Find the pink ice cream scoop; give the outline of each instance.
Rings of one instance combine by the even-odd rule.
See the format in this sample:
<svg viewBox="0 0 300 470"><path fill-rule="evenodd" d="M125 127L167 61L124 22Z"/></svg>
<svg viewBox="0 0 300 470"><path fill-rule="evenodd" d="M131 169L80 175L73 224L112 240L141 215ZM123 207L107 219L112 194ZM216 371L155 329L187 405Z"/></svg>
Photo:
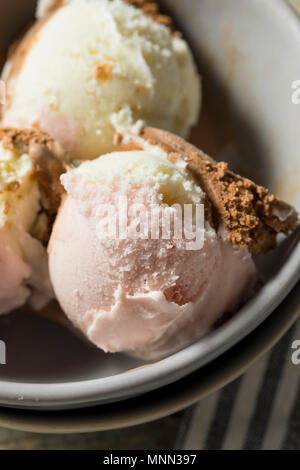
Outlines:
<svg viewBox="0 0 300 470"><path fill-rule="evenodd" d="M30 301L32 308L40 309L54 296L49 277L46 247L51 227L59 205L62 188L59 181L59 176L65 170L60 160L63 150L53 140L43 133L24 130L20 131L10 128L0 128L0 314L8 313Z"/></svg>
<svg viewBox="0 0 300 470"><path fill-rule="evenodd" d="M206 196L183 160L171 163L167 153L158 147L142 150L112 153L92 162L86 162L61 177L67 193L58 215L49 245L49 261L50 275L55 292L62 308L75 326L80 329L92 343L107 352L126 352L148 360L155 360L175 352L207 333L225 312L234 312L250 294L256 278L256 270L249 249L235 246L226 240L226 230L221 224L217 230L205 219L198 233L194 214L190 221L197 234L202 234L201 243L191 249L187 242L187 230L182 238L175 236L175 223L182 214L180 209L188 205L194 208L205 205ZM174 223L165 240L161 236L151 237L149 225L141 227L141 210L143 221L154 207L161 208L163 214L173 213ZM120 224L114 233L112 220L120 221L123 216L123 228L128 229L120 236ZM124 220L124 213L120 214L120 200L126 201L128 217ZM140 230L136 239L131 231L138 226ZM162 216L158 232L162 233L164 219ZM134 205L141 209L136 212L130 210ZM103 208L111 211L108 215Z"/></svg>
<svg viewBox="0 0 300 470"><path fill-rule="evenodd" d="M139 136L119 135L118 144L122 151L106 155L92 162L86 162L61 177L66 194L58 215L49 245L49 259L50 275L57 298L71 322L95 345L107 352L126 352L147 360L157 360L190 344L211 330L226 312L234 312L250 295L256 279L256 270L251 254L269 250L276 245L276 234L281 231L287 233L297 225L297 214L292 207L278 200L265 189L229 171L224 163L218 164L200 151L183 140L169 133L155 129L146 128ZM198 242L191 246L192 234ZM185 219L187 207L193 208ZM160 216L155 217L157 208Z"/></svg>
<svg viewBox="0 0 300 470"><path fill-rule="evenodd" d="M24 280L29 278L31 271L30 267L24 262L22 258L15 253L9 246L3 234L0 231L0 314L8 312L17 308L24 304L29 296L29 291L24 286Z"/></svg>
<svg viewBox="0 0 300 470"><path fill-rule="evenodd" d="M255 277L255 270L250 254L245 250L236 248L228 244L223 238L212 231L206 232L203 250L186 252L179 242L122 240L124 241L99 240L95 231L91 228L89 216L83 214L76 200L68 196L60 211L52 236L49 254L51 279L57 296L63 309L71 321L97 346L107 352L128 352L151 361L167 355L185 346L208 332L216 321L227 311L234 311L251 291ZM137 191L135 199L140 201L140 195Z"/></svg>
<svg viewBox="0 0 300 470"><path fill-rule="evenodd" d="M169 133L155 129L146 128L139 136L119 135L118 144L122 151L106 155L94 161L84 163L61 177L67 193L58 215L49 245L50 276L59 302L69 319L95 345L107 352L126 352L147 360L157 360L183 348L210 331L226 312L233 313L250 295L256 279L256 270L251 254L266 251L275 246L277 232L287 233L297 224L297 215L292 207L278 200L265 189L229 171L224 163L218 164L200 151L183 140ZM191 245L192 234L197 242ZM161 216L155 218L155 208ZM186 217L187 207L192 209Z"/></svg>

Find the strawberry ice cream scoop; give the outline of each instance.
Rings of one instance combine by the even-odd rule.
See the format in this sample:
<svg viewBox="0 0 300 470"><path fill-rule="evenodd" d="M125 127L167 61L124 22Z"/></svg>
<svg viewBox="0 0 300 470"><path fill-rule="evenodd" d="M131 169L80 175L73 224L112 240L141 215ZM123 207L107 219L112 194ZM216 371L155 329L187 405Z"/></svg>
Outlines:
<svg viewBox="0 0 300 470"><path fill-rule="evenodd" d="M0 314L7 313L23 305L29 300L34 308L41 308L54 296L49 277L46 247L53 219L56 214L60 200L62 189L59 182L59 176L64 170L60 158L60 148L45 134L29 131L19 131L7 128L0 130Z"/></svg>
<svg viewBox="0 0 300 470"><path fill-rule="evenodd" d="M8 312L19 307L25 303L29 295L28 291L23 284L24 280L29 278L31 272L29 267L9 246L2 233L0 231L0 270L1 274L0 283L0 314Z"/></svg>
<svg viewBox="0 0 300 470"><path fill-rule="evenodd" d="M171 162L168 153L157 146L152 147L145 144L145 149L108 154L92 162L86 162L63 176L62 181L67 193L58 215L49 245L49 257L50 275L55 292L61 306L74 325L81 330L92 343L107 352L126 352L148 360L155 360L170 354L189 344L208 332L224 313L234 311L247 298L255 282L256 272L249 249L236 247L226 240L226 232L222 225L217 229L211 225L206 216L198 232L196 207L208 207L206 196L187 164L182 160ZM154 236L145 222L153 207L160 208L164 215L172 213L174 222L166 237ZM173 230L186 204L195 210L190 218L191 227L202 237L200 245L188 245L191 238L187 229L181 239ZM120 211L120 200L127 203L127 220ZM113 229L113 220L118 220L118 235ZM164 218L160 217L158 233L162 231ZM121 215L124 232L121 233L120 217L115 219L115 214ZM133 237L135 227L139 227L138 236ZM137 212L131 210L133 206L140 208ZM108 215L103 208L111 211Z"/></svg>

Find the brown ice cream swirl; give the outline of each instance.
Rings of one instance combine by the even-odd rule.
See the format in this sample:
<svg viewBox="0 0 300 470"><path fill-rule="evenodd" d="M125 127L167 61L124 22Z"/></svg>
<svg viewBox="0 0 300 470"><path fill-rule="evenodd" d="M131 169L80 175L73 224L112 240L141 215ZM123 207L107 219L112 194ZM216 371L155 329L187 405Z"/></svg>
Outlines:
<svg viewBox="0 0 300 470"><path fill-rule="evenodd" d="M4 148L14 151L17 149L22 153L28 154L34 166L35 172L35 177L38 183L41 197L41 201L42 211L46 214L48 223L46 227L34 234L34 236L46 245L50 237L50 232L59 208L64 190L60 182L60 178L61 174L65 173L68 160L68 155L60 145L45 133L33 130L19 130L12 128L0 128L0 140Z"/></svg>
<svg viewBox="0 0 300 470"><path fill-rule="evenodd" d="M221 222L225 226L228 236L228 241L242 248L246 247L254 254L266 252L276 247L276 237L278 233L287 234L295 228L298 222L298 214L292 206L278 199L265 188L257 185L253 182L234 173L229 170L227 163L223 162L218 163L198 149L181 138L168 132L152 128L146 127L139 137L133 136L128 142L128 135L124 141L123 136L119 135L117 141L119 148L126 150L143 148L143 141L151 145L159 147L167 153L170 161L181 159L187 162L189 168L194 174L208 199L206 206L206 217L216 229Z"/></svg>

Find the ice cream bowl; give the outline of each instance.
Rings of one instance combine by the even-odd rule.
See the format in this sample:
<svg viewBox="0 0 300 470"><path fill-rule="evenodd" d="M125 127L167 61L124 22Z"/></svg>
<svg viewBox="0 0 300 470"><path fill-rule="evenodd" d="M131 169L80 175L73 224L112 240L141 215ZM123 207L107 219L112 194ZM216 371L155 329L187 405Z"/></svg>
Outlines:
<svg viewBox="0 0 300 470"><path fill-rule="evenodd" d="M217 159L230 161L232 168L265 184L278 195L299 207L300 201L298 144L298 106L292 103L292 84L300 75L299 58L300 27L296 14L282 1L262 2L255 0L250 4L246 1L191 0L187 3L173 1L163 2L181 26L193 46L203 78L204 92L204 108L199 126L193 133L192 140ZM278 249L258 261L262 283L256 294L236 315L210 334L189 347L157 363L148 364L118 355L107 356L83 343L66 330L40 320L30 319L20 312L1 318L1 336L7 346L7 364L1 368L0 402L3 406L33 409L55 409L78 408L122 400L142 394L174 382L209 363L236 344L262 324L295 286L300 276L299 230L292 237L282 240ZM11 34L2 39L3 43L11 38L21 25L14 24L14 18L6 7L1 7L3 21L12 27ZM28 2L28 9L33 10L34 2Z"/></svg>

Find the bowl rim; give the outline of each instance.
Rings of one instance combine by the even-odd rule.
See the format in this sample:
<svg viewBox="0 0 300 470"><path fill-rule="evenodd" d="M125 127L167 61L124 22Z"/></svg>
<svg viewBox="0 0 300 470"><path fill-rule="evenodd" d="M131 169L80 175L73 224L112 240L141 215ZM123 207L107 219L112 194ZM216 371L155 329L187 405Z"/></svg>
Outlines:
<svg viewBox="0 0 300 470"><path fill-rule="evenodd" d="M293 291L267 320L237 345L212 363L188 376L176 382L176 388L171 385L136 398L117 403L81 410L57 411L34 411L5 408L0 408L0 426L14 430L52 434L63 433L62 434L95 432L126 428L150 422L170 415L188 408L238 378L261 357L269 351L284 335L300 317L300 282Z"/></svg>
<svg viewBox="0 0 300 470"><path fill-rule="evenodd" d="M44 409L74 408L118 401L162 387L183 378L212 361L239 342L266 320L269 316L291 291L300 278L300 244L298 236L297 242L287 261L280 270L260 291L253 299L240 310L233 320L230 320L216 331L210 334L183 350L163 360L146 367L99 379L93 379L76 382L54 383L26 383L0 380L0 405L5 406ZM282 0L272 0L272 6L285 14L292 27L292 31L300 45L300 24L299 19L294 9ZM272 293L276 291L276 297Z"/></svg>
<svg viewBox="0 0 300 470"><path fill-rule="evenodd" d="M268 282L254 298L238 312L234 319L229 321L215 332L202 339L185 349L161 361L143 368L121 373L107 378L94 379L77 382L70 382L55 384L24 383L0 381L0 402L2 406L15 406L22 408L67 409L108 403L121 400L166 386L192 373L215 359L238 343L265 321L268 317L281 303L300 279L300 242L298 242L289 260L272 280ZM268 302L261 306L261 297L268 297ZM275 298L270 293L277 288L277 294ZM210 337L209 347L202 347ZM205 354L202 349L206 349Z"/></svg>

